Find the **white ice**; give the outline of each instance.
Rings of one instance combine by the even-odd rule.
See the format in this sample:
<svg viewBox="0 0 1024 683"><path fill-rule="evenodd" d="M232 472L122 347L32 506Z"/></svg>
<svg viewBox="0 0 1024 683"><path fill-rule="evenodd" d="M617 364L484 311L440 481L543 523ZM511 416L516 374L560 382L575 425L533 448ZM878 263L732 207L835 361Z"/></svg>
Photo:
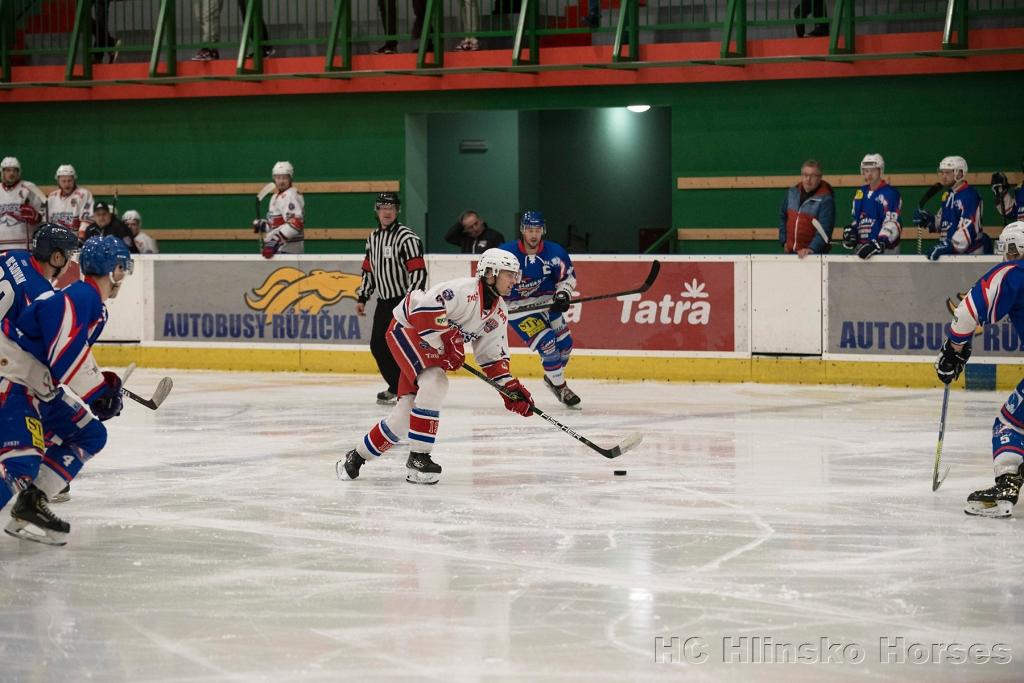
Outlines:
<svg viewBox="0 0 1024 683"><path fill-rule="evenodd" d="M129 401L110 427L110 443L73 484L71 502L54 507L73 526L68 546L58 549L0 536L0 681L665 681L1024 681L1024 552L1019 521L966 517L961 510L968 492L991 485L990 426L1005 392L953 393L943 459L953 470L938 493L930 485L941 391L842 387L570 382L584 400L582 413L561 409L537 379L527 381L543 409L604 446L642 430L645 442L617 460L607 460L544 422L507 413L493 390L475 378L453 378L434 455L445 471L436 487L404 482L405 446L366 466L358 481L338 481L333 465L384 412L372 399L383 383L371 377L169 371L177 385L156 413ZM754 639L802 649L799 663L748 663ZM139 369L129 384L139 394L150 392L163 372ZM1009 648L1010 662L982 661L1002 646Z"/></svg>

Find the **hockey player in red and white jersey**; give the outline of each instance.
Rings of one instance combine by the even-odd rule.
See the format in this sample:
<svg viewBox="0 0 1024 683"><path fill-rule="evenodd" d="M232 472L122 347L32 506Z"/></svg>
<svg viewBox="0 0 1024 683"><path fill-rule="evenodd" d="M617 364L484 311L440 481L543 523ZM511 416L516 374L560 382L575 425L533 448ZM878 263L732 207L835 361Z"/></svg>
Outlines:
<svg viewBox="0 0 1024 683"><path fill-rule="evenodd" d="M277 190L270 200L266 221L257 227L263 236L262 256L269 259L278 253L289 254L304 254L304 199L302 194L293 184L294 168L289 161L279 161L273 166L272 175Z"/></svg>
<svg viewBox="0 0 1024 683"><path fill-rule="evenodd" d="M41 218L44 196L39 188L33 183L21 179L21 165L16 157L4 157L0 163L0 252L10 249L28 249L31 235Z"/></svg>
<svg viewBox="0 0 1024 683"><path fill-rule="evenodd" d="M77 186L77 174L75 168L69 164L61 164L54 175L59 187L48 195L47 204L47 213L49 222L61 225L77 233L80 240L84 241L87 228L94 223L93 214L93 206L94 202L92 194L89 190Z"/></svg>
<svg viewBox="0 0 1024 683"><path fill-rule="evenodd" d="M488 377L503 385L509 396L502 395L506 409L527 417L532 414L533 401L528 391L510 374L507 331L508 311L505 299L521 276L519 261L512 253L492 247L480 256L476 278L461 278L441 283L426 291L411 291L394 309L395 318L388 330L388 345L401 371L397 403L388 416L375 425L345 457L335 464L338 478L355 480L364 462L377 459L407 435L410 445L406 481L420 484L437 484L442 468L431 459L439 422L441 407L448 388L447 372L453 372L463 365L465 356L464 341L470 342L476 359Z"/></svg>

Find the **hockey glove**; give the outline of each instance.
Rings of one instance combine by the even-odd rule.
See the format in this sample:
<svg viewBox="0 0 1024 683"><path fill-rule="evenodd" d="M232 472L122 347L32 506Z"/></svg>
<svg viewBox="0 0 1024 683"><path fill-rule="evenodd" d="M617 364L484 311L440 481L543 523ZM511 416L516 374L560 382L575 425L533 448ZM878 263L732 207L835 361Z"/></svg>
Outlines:
<svg viewBox="0 0 1024 683"><path fill-rule="evenodd" d="M934 246L928 255L928 259L932 261L937 261L942 256L952 254L953 250L949 243L941 242Z"/></svg>
<svg viewBox="0 0 1024 683"><path fill-rule="evenodd" d="M463 364L465 360L465 351L462 333L457 328L452 328L442 336L444 347L443 351L439 359L439 366L447 372L453 372L459 369Z"/></svg>
<svg viewBox="0 0 1024 683"><path fill-rule="evenodd" d="M505 408L510 411L528 418L532 413L532 409L534 405L531 395L527 389L523 387L518 379L513 379L504 385L505 392L501 394L505 404Z"/></svg>
<svg viewBox="0 0 1024 683"><path fill-rule="evenodd" d="M949 384L957 379L963 371L967 362L971 355L972 349L970 339L965 343L959 351L954 349L948 337L944 341L935 364L938 379L945 384Z"/></svg>
<svg viewBox="0 0 1024 683"><path fill-rule="evenodd" d="M550 308L551 312L558 313L563 313L567 312L571 305L571 298L569 293L565 291L557 291L554 295L552 304Z"/></svg>
<svg viewBox="0 0 1024 683"><path fill-rule="evenodd" d="M859 258L866 260L885 251L885 245L878 240L871 240L860 246L856 253Z"/></svg>
<svg viewBox="0 0 1024 683"><path fill-rule="evenodd" d="M264 241L261 253L264 258L271 259L281 248L284 242L281 237L279 228L268 233Z"/></svg>
<svg viewBox="0 0 1024 683"><path fill-rule="evenodd" d="M856 248L859 240L859 231L855 223L852 223L844 228L842 242L844 247L851 250Z"/></svg>
<svg viewBox="0 0 1024 683"><path fill-rule="evenodd" d="M123 399L121 393L122 382L118 375L110 371L103 371L104 385L90 403L89 407L97 418L101 421L108 420L119 415L123 406Z"/></svg>
<svg viewBox="0 0 1024 683"><path fill-rule="evenodd" d="M40 214L34 207L27 203L21 205L19 212L21 222L28 224L34 224L39 222Z"/></svg>
<svg viewBox="0 0 1024 683"><path fill-rule="evenodd" d="M914 210L913 219L914 224L928 229L928 231L933 233L937 231L935 225L935 218L931 213L919 208Z"/></svg>
<svg viewBox="0 0 1024 683"><path fill-rule="evenodd" d="M1008 182L1007 176L1001 172L994 172L991 177L991 188L994 194L997 198L1004 194L1007 190Z"/></svg>

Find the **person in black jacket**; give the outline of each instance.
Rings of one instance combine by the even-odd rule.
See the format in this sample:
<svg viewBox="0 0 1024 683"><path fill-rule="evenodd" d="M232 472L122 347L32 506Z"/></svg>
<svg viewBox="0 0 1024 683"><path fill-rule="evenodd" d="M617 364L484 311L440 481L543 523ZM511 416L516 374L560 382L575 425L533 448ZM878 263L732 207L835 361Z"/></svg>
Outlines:
<svg viewBox="0 0 1024 683"><path fill-rule="evenodd" d="M496 247L505 242L502 234L492 229L482 220L477 212L472 210L466 210L460 215L459 219L448 231L445 236L445 241L459 247L462 254L480 254L490 248Z"/></svg>
<svg viewBox="0 0 1024 683"><path fill-rule="evenodd" d="M96 202L93 211L94 224L87 229L86 238L97 235L106 236L111 235L125 243L131 253L139 253L138 248L135 244L131 230L121 219L111 212L109 205L104 202Z"/></svg>

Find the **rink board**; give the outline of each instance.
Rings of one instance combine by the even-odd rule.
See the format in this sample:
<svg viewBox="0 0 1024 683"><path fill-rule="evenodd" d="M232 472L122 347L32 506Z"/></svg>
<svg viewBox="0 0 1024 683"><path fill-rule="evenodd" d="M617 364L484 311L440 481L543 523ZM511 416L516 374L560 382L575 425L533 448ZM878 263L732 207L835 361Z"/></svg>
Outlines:
<svg viewBox="0 0 1024 683"><path fill-rule="evenodd" d="M573 376L599 379L789 383L847 383L884 386L935 386L932 364L949 317L944 301L967 287L997 261L994 257L967 257L931 263L920 257L885 257L865 262L850 256L799 259L788 256L663 256L660 276L646 293L573 306L567 314L575 345L570 371ZM233 370L284 370L375 374L376 368L368 347L374 300L368 304L366 317L354 313L362 257L316 255L266 260L250 256L172 256L138 257L136 271L116 300L109 301L110 317L98 354L110 365L133 360L143 366ZM1014 386L1019 378L1018 341L1012 327L991 325L977 341L966 383L985 388ZM645 278L654 257L577 256L579 297L634 288ZM473 275L473 259L462 256L430 256L427 260L431 283ZM525 376L539 376L541 370L533 355L510 333L514 371Z"/></svg>

